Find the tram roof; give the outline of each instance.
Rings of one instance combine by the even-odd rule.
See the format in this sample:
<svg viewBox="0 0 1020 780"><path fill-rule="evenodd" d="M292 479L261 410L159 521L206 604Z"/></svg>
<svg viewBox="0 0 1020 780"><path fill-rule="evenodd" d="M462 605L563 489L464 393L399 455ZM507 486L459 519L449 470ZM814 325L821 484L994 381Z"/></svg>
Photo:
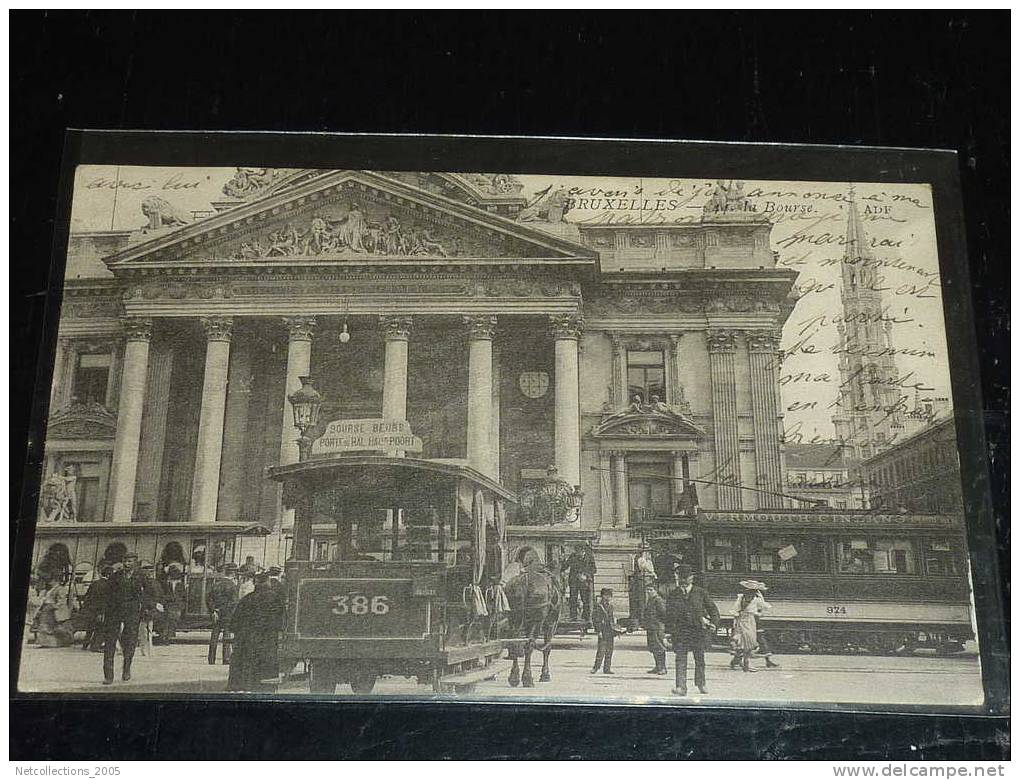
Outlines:
<svg viewBox="0 0 1020 780"><path fill-rule="evenodd" d="M337 479L332 486L350 485L355 484L369 489L376 485L380 490L392 489L392 485L401 483L416 474L443 476L466 480L506 500L517 503L517 495L470 466L442 461L414 458L364 455L360 456L345 456L335 457L319 457L296 463L269 467L265 471L268 478L283 482L306 479L319 484L332 475Z"/></svg>

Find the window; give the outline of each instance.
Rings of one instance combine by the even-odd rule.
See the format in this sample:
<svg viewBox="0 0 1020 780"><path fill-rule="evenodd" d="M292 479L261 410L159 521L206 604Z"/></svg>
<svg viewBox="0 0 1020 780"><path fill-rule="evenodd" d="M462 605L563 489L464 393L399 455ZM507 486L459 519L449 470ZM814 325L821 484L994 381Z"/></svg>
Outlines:
<svg viewBox="0 0 1020 780"><path fill-rule="evenodd" d="M880 538L874 539L856 538L839 542L839 572L847 574L906 574L911 575L916 573L916 556L914 542L908 539Z"/></svg>
<svg viewBox="0 0 1020 780"><path fill-rule="evenodd" d="M627 370L629 399L633 400L636 395L642 403L651 403L654 398L664 402L666 398L665 387L665 370L664 353L660 350L627 350Z"/></svg>
<svg viewBox="0 0 1020 780"><path fill-rule="evenodd" d="M628 458L627 466L630 508L630 517L634 519L672 514L671 505L671 468L669 462L653 461L633 461Z"/></svg>
<svg viewBox="0 0 1020 780"><path fill-rule="evenodd" d="M828 571L824 542L806 538L770 537L751 537L748 541L748 562L750 571L761 572L822 573Z"/></svg>
<svg viewBox="0 0 1020 780"><path fill-rule="evenodd" d="M88 404L95 403L103 405L107 404L107 393L111 362L111 354L79 354L74 377L74 384L72 394L79 402Z"/></svg>
<svg viewBox="0 0 1020 780"><path fill-rule="evenodd" d="M718 536L708 536L705 540L705 567L708 572L721 572L738 571L743 569L743 563L742 559L743 553L740 537Z"/></svg>
<svg viewBox="0 0 1020 780"><path fill-rule="evenodd" d="M955 541L950 539L927 539L924 552L926 572L931 576L957 576L961 573L960 556L960 551Z"/></svg>

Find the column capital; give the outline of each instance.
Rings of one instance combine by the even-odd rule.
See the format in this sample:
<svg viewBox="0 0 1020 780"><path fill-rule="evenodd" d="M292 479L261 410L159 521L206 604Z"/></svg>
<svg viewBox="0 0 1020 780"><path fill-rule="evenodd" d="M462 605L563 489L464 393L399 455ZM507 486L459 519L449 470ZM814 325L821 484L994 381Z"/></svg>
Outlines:
<svg viewBox="0 0 1020 780"><path fill-rule="evenodd" d="M678 351L680 342L684 334L682 333L669 333L668 336L671 347L674 352Z"/></svg>
<svg viewBox="0 0 1020 780"><path fill-rule="evenodd" d="M383 327L386 340L408 340L412 329L413 323L412 317L404 315L380 315L380 322Z"/></svg>
<svg viewBox="0 0 1020 780"><path fill-rule="evenodd" d="M212 316L200 318L202 326L206 334L207 340L211 342L217 341L226 342L230 342L232 334L233 318L228 316Z"/></svg>
<svg viewBox="0 0 1020 780"><path fill-rule="evenodd" d="M311 341L316 324L316 318L312 316L296 315L298 316L286 316L282 318L284 324L288 330L289 340L296 341Z"/></svg>
<svg viewBox="0 0 1020 780"><path fill-rule="evenodd" d="M779 333L774 329L765 329L767 330L748 331L746 336L748 347L751 352L766 353L771 353L776 351L779 346Z"/></svg>
<svg viewBox="0 0 1020 780"><path fill-rule="evenodd" d="M553 339L557 340L566 339L579 340L583 327L583 317L579 314L569 314L565 315L550 315L550 331Z"/></svg>
<svg viewBox="0 0 1020 780"><path fill-rule="evenodd" d="M147 317L134 317L124 316L120 318L121 326L128 341L143 341L147 342L151 339L153 323L152 319Z"/></svg>
<svg viewBox="0 0 1020 780"><path fill-rule="evenodd" d="M737 331L733 330L724 330L714 329L706 331L707 348L710 353L730 353L736 351L737 335Z"/></svg>
<svg viewBox="0 0 1020 780"><path fill-rule="evenodd" d="M494 338L497 321L496 315L465 315L463 318L463 324L467 327L470 339L475 340L491 340Z"/></svg>

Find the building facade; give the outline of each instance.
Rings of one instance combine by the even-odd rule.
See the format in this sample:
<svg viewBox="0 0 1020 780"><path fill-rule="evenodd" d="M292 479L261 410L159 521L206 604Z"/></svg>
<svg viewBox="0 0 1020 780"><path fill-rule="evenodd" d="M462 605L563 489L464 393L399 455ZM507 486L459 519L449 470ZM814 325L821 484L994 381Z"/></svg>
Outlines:
<svg viewBox="0 0 1020 780"><path fill-rule="evenodd" d="M803 443L799 444L787 443L785 447L786 481L786 493L814 503L820 508L825 507L838 510L857 510L866 508L866 490L858 483L851 480L842 449L838 444L824 443Z"/></svg>
<svg viewBox="0 0 1020 780"><path fill-rule="evenodd" d="M378 418L407 421L424 445L419 457L462 461L524 496L551 472L584 499L572 522L581 530L598 531L604 551L631 552L637 544L627 531L634 518L675 514L684 506L733 511L783 508L785 487L777 359L780 330L793 305L794 271L778 267L770 242L771 223L735 188L721 185L696 222L666 225L575 225L565 221L565 195L558 191L529 207L512 176L239 168L213 213L191 220L157 197L145 201L143 229L71 235L46 447L35 558L97 561L128 549L159 562L179 560L196 572L227 559L278 562L288 555L288 517L277 486L263 478L265 467L298 460L297 434L286 398L309 376L323 396L322 420ZM538 523L523 507L513 523Z"/></svg>
<svg viewBox="0 0 1020 780"><path fill-rule="evenodd" d="M931 424L861 463L861 473L870 488L871 508L877 511L931 514L963 514L962 484L954 419L950 417Z"/></svg>

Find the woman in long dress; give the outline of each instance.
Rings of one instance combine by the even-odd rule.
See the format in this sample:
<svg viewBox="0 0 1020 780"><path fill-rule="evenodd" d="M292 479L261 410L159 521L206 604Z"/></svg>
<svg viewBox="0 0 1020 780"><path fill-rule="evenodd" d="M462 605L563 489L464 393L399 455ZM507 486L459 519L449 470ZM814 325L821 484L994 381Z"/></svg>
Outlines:
<svg viewBox="0 0 1020 780"><path fill-rule="evenodd" d="M72 644L74 632L73 609L70 597L69 577L67 573L48 590L38 614L37 633L37 646L42 647L65 647Z"/></svg>
<svg viewBox="0 0 1020 780"><path fill-rule="evenodd" d="M731 637L731 647L734 657L730 667L735 668L739 664L745 672L751 672L750 659L758 648L757 628L758 618L763 612L772 607L764 599L762 592L767 587L762 583L755 581L742 581L740 584L743 590L737 597L734 606L734 619Z"/></svg>

